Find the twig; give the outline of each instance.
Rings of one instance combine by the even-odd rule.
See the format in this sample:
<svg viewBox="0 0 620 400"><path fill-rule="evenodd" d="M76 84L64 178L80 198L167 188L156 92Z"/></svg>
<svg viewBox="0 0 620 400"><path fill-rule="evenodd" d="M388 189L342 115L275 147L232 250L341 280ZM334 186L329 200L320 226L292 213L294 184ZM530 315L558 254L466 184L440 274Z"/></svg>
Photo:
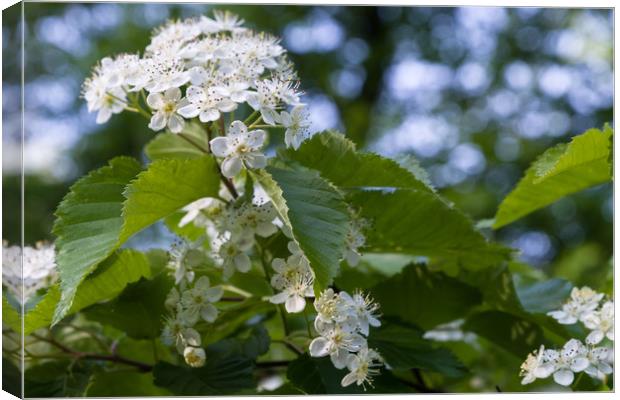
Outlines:
<svg viewBox="0 0 620 400"><path fill-rule="evenodd" d="M258 368L268 369L273 368L287 367L290 363L290 361L286 360L279 360L277 361L268 361L258 362L254 365Z"/></svg>
<svg viewBox="0 0 620 400"><path fill-rule="evenodd" d="M144 372L152 371L153 367L154 366L126 358L116 354L107 355L87 352L81 352L75 351L54 339L53 337L48 338L34 334L30 335L40 340L46 342L56 347L65 353L76 359L92 359L113 362L133 366Z"/></svg>

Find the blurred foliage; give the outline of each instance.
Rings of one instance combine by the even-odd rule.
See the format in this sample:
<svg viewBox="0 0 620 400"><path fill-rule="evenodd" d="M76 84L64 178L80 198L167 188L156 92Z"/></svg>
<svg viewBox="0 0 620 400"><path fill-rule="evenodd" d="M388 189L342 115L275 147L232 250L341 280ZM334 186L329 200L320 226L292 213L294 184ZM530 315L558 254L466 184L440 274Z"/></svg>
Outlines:
<svg viewBox="0 0 620 400"><path fill-rule="evenodd" d="M602 9L484 9L478 8L265 6L232 5L224 7L242 16L250 26L281 36L298 70L311 110L323 120L314 121L319 128L340 128L361 149L375 150L390 156L410 154L419 158L439 192L476 220L493 217L501 200L516 184L530 164L545 149L591 127L601 128L605 122L613 123L612 96L612 39L605 34L613 31L613 11ZM26 136L24 194L24 241L55 240L51 233L54 209L73 182L88 171L103 166L113 157L125 155L145 160L142 148L154 135L138 115L118 114L105 125L97 126L79 96L81 82L100 58L116 53L140 51L149 41L149 31L169 18L182 18L206 13L213 6L197 4L27 3L25 7L26 28L25 113ZM608 183L566 198L494 233L484 231L506 245L522 249L522 261L534 266L517 265L522 276L543 274L567 279L576 286L587 285L611 291L612 222L612 187ZM14 160L19 147L6 145L19 141L20 66L19 62L20 14L14 10L3 12L3 76L4 164L3 185L4 239L20 242L20 171L5 160ZM449 391L484 390L522 390L508 371L515 371L522 360L492 344L494 338L486 338L475 351L465 342L448 343L450 348L471 370L471 381L442 382ZM531 84L519 86L506 77L513 70L530 76ZM89 387L91 391L108 378L103 372ZM73 383L81 391L87 383L77 373ZM40 375L31 377L34 382L47 383L44 365ZM424 377L433 385L436 377L430 373Z"/></svg>

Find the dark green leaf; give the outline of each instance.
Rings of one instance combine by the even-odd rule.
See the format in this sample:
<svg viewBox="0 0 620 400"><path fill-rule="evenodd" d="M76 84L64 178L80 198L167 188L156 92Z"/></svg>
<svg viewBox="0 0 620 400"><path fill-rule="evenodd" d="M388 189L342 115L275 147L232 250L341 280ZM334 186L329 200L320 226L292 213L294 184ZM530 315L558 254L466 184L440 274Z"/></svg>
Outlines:
<svg viewBox="0 0 620 400"><path fill-rule="evenodd" d="M163 362L157 363L153 371L156 385L167 389L176 395L189 396L205 396L231 394L247 388L252 388L256 385L252 374L253 364L250 359L239 354L235 354L234 350L226 346L215 347L209 346L206 350L206 364L200 368L191 368L187 366L176 366Z"/></svg>
<svg viewBox="0 0 620 400"><path fill-rule="evenodd" d="M22 396L22 382L21 373L18 367L8 359L3 357L2 360L2 390L7 392L19 398L23 397ZM3 312L4 315L4 309Z"/></svg>
<svg viewBox="0 0 620 400"><path fill-rule="evenodd" d="M165 274L160 274L152 280L142 280L134 284L128 285L121 295L113 301L103 304L94 305L85 311L87 318L108 325L125 332L131 337L137 339L156 338L160 336L163 325L163 317L165 313L164 301L173 285L173 280Z"/></svg>
<svg viewBox="0 0 620 400"><path fill-rule="evenodd" d="M411 264L400 273L390 278L371 289L376 301L381 305L381 312L387 316L392 316L417 325L426 330L434 327L439 324L449 322L457 318L461 318L469 312L471 308L481 303L482 298L480 292L473 287L448 276L441 272L431 272L426 266L419 264Z"/></svg>
<svg viewBox="0 0 620 400"><path fill-rule="evenodd" d="M467 318L462 330L473 332L502 348L510 352L520 359L524 359L532 351L537 348L542 344L546 343L542 329L536 324L514 315L499 311L485 311L473 315Z"/></svg>
<svg viewBox="0 0 620 400"><path fill-rule="evenodd" d="M536 282L528 284L524 282L517 281L516 291L522 306L527 312L534 313L546 313L549 311L560 309L569 296L572 288L572 284L566 280L560 279L551 279L541 282Z"/></svg>
<svg viewBox="0 0 620 400"><path fill-rule="evenodd" d="M306 167L319 171L321 176L337 186L345 188L377 187L411 188L426 191L432 191L426 182L408 169L403 167L393 160L372 153L358 152L354 144L343 135L333 131L326 131L315 135L310 139L305 141L297 151L290 149L281 153L284 157L295 161ZM418 171L422 171L418 164Z"/></svg>
<svg viewBox="0 0 620 400"><path fill-rule="evenodd" d="M350 196L351 203L361 210L361 216L369 220L373 228L367 232L367 245L370 251L383 252L397 252L432 257L449 265L448 269L463 267L467 269L480 269L498 265L508 258L509 250L497 244L489 243L473 226L471 221L463 214L447 204L433 193L420 191L401 189L390 193L375 191L363 191Z"/></svg>
<svg viewBox="0 0 620 400"><path fill-rule="evenodd" d="M378 329L373 329L369 337L369 346L377 349L389 366L396 370L401 369L408 370L414 368L438 372L450 377L461 377L466 371L465 366L447 349L434 347L431 342L422 338L422 333L418 330L403 325L388 323Z"/></svg>
<svg viewBox="0 0 620 400"><path fill-rule="evenodd" d="M137 396L141 397L150 396L168 396L172 394L167 390L154 385L153 373L144 373L135 371L121 370L116 371L104 372L93 374L83 396L92 397L128 397Z"/></svg>
<svg viewBox="0 0 620 400"><path fill-rule="evenodd" d="M347 369L339 370L334 367L328 357L318 358L312 358L307 354L303 354L290 364L287 373L287 377L292 384L307 394L341 394L406 393L411 392L412 389L396 378L389 371L382 369L380 375L376 376L373 382L373 386L366 385L366 390L361 386L354 384L347 387L341 387L341 379L348 373Z"/></svg>

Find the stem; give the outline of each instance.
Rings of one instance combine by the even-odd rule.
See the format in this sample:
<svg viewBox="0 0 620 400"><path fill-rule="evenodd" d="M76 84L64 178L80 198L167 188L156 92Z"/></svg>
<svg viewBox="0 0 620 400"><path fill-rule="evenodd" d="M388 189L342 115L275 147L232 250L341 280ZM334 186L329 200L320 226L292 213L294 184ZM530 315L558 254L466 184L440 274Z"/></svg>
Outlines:
<svg viewBox="0 0 620 400"><path fill-rule="evenodd" d="M262 116L261 114L252 124L248 126L248 130L249 129L253 128L257 126L263 121Z"/></svg>
<svg viewBox="0 0 620 400"><path fill-rule="evenodd" d="M258 362L254 365L258 368L272 368L287 367L290 363L290 361L286 360L280 360L276 361L268 361Z"/></svg>
<svg viewBox="0 0 620 400"><path fill-rule="evenodd" d="M223 136L225 136L225 124L223 115L221 115L218 121L219 125L220 134Z"/></svg>
<svg viewBox="0 0 620 400"><path fill-rule="evenodd" d="M259 253L260 257L261 265L267 281L271 288L271 276L269 272L269 269L266 263L264 250L260 244L256 242L256 247ZM286 317L285 312L281 304L277 307L281 317L283 328L286 336L290 335L290 331Z"/></svg>
<svg viewBox="0 0 620 400"><path fill-rule="evenodd" d="M203 146L196 142L188 136L182 133L178 133L177 135L185 140L192 145L198 149L202 152L206 154L210 153L210 150L203 147Z"/></svg>
<svg viewBox="0 0 620 400"><path fill-rule="evenodd" d="M246 298L250 297L253 295L252 294L244 290L232 285L227 284L223 284L219 286L221 286L223 290L238 294Z"/></svg>
<svg viewBox="0 0 620 400"><path fill-rule="evenodd" d="M217 167L221 180L235 199L239 197L238 193L232 182L227 178L222 173L220 165L216 162ZM178 133L177 135L182 138L195 147L205 154L211 153L210 148L210 143L209 145L209 149L205 149L203 146L196 142L188 136L182 133Z"/></svg>
<svg viewBox="0 0 620 400"><path fill-rule="evenodd" d="M310 324L307 311L305 307L303 311L303 312L306 325L307 331L309 338L313 338L310 326Z"/></svg>
<svg viewBox="0 0 620 400"><path fill-rule="evenodd" d="M250 121L252 121L259 113L259 111L255 110L243 121L244 125L246 125L247 126Z"/></svg>
<svg viewBox="0 0 620 400"><path fill-rule="evenodd" d="M131 360L116 354L109 355L86 352L81 352L75 351L57 341L52 337L48 338L35 334L31 334L31 336L37 339L48 343L59 349L63 352L76 359L92 359L113 362L133 366L144 372L152 371L153 367L154 366L133 360Z"/></svg>

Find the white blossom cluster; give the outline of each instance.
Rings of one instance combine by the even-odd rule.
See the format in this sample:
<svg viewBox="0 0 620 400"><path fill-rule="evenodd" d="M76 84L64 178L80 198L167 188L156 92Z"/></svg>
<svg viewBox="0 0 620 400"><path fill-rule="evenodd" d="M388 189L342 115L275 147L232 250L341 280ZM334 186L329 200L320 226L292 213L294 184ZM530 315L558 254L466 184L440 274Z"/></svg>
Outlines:
<svg viewBox="0 0 620 400"><path fill-rule="evenodd" d="M368 348L367 338L370 326L377 327L381 325L378 313L379 305L359 291L352 296L344 291L335 294L334 289L328 288L313 302L317 313L314 323L314 327L320 336L312 340L309 347L310 355L314 357L323 357L329 355L334 367L341 369L347 368L349 373L345 375L341 382L342 387L355 383L363 386L367 383L372 385L373 377L379 374L379 369L383 363L382 357L376 350Z"/></svg>
<svg viewBox="0 0 620 400"><path fill-rule="evenodd" d="M49 287L57 280L58 276L56 266L54 245L46 244L42 242L38 242L35 247L27 246L23 247L23 253L21 246L8 246L7 242L3 240L2 263L2 282L4 287L20 302L26 302L35 295L38 290ZM23 256L23 270L22 267L22 254Z"/></svg>
<svg viewBox="0 0 620 400"><path fill-rule="evenodd" d="M581 322L590 332L583 343L576 339L571 339L559 350L541 348L528 355L521 367L522 384L528 384L539 378L543 379L552 376L555 382L564 386L568 386L573 383L575 373L584 372L595 379L604 380L606 375L612 374L613 352L612 343L614 339L614 304L611 299L603 302L605 295L586 287L572 289L569 300L560 309L547 313L560 323L569 325ZM604 343L605 338L608 342Z"/></svg>
<svg viewBox="0 0 620 400"><path fill-rule="evenodd" d="M240 107L255 112L251 115L259 117L251 124L285 128L285 146L297 149L308 134L308 123L304 105L300 101L297 76L278 38L243 27L243 20L228 12L214 11L212 19L205 16L170 22L155 30L142 56L135 54L125 54L103 58L83 84L83 94L90 112L97 112L97 123L105 123L112 115L124 111L139 112L149 118L149 128L156 131L166 128L175 134L183 131L186 120L197 118L203 124L223 119L224 114L235 112ZM260 151L267 135L261 130L253 130L240 120L231 119L230 130L210 143L215 155L224 158L223 173L228 177L235 176L242 166L257 168L264 166L264 156Z"/></svg>
<svg viewBox="0 0 620 400"><path fill-rule="evenodd" d="M211 323L215 321L218 315L218 310L213 304L220 300L223 294L223 289L219 286L210 286L209 277L201 276L192 285L191 280L181 281L181 286L173 288L168 295L165 304L170 313L166 320L162 335L162 341L168 345L175 345L178 352L184 356L186 363L192 367L202 367L206 361L206 354L201 345L201 336L194 327L201 321Z"/></svg>

